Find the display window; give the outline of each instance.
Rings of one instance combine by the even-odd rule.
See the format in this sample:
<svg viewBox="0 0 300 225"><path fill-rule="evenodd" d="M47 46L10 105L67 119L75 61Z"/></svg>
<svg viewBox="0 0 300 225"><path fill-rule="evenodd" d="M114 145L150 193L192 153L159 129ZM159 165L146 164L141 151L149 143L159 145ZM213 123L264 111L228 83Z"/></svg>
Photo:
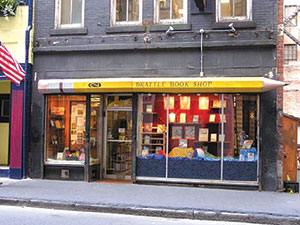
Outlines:
<svg viewBox="0 0 300 225"><path fill-rule="evenodd" d="M137 177L161 177L173 179L183 179L228 180L257 181L257 143L256 139L257 133L257 95L204 94L144 94L139 97L138 120L138 133L140 137L137 149Z"/></svg>
<svg viewBox="0 0 300 225"><path fill-rule="evenodd" d="M67 164L84 165L85 161L86 146L86 96L82 96L74 95L70 96L58 95L53 96L47 96L46 137L46 151L45 158L46 164Z"/></svg>
<svg viewBox="0 0 300 225"><path fill-rule="evenodd" d="M158 94L145 94L139 95L138 114L138 133L140 138L138 138L137 166L137 174L139 175L151 177L166 177L166 157L168 145L167 140L167 109L170 105L165 100L166 95Z"/></svg>
<svg viewBox="0 0 300 225"><path fill-rule="evenodd" d="M257 181L257 167L258 153L257 124L258 120L257 103L257 95L224 95L227 103L228 103L226 108L224 108L224 114L227 120L224 124L225 128L225 143L224 154L223 179L226 180L251 181Z"/></svg>

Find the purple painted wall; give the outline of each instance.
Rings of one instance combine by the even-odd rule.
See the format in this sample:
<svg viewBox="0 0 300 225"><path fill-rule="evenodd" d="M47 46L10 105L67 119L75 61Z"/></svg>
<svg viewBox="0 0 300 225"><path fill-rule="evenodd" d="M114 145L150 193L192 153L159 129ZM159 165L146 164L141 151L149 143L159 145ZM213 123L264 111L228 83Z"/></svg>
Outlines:
<svg viewBox="0 0 300 225"><path fill-rule="evenodd" d="M13 169L21 169L22 167L22 137L23 105L23 85L19 87L14 84L12 85L11 100L11 125L10 146L10 168Z"/></svg>

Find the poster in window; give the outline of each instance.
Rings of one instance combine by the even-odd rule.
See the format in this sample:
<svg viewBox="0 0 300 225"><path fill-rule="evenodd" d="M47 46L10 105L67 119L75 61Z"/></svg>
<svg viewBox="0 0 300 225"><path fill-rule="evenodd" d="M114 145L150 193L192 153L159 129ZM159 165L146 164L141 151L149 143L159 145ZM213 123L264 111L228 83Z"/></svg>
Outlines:
<svg viewBox="0 0 300 225"><path fill-rule="evenodd" d="M186 113L180 113L180 123L186 123Z"/></svg>
<svg viewBox="0 0 300 225"><path fill-rule="evenodd" d="M179 139L179 148L187 148L187 139Z"/></svg>
<svg viewBox="0 0 300 225"><path fill-rule="evenodd" d="M170 113L169 116L169 122L171 123L175 123L176 121L176 114L174 113Z"/></svg>
<svg viewBox="0 0 300 225"><path fill-rule="evenodd" d="M190 110L190 97L188 96L180 96L180 109L185 110Z"/></svg>
<svg viewBox="0 0 300 225"><path fill-rule="evenodd" d="M216 99L218 100L213 100L213 106L211 107L216 108L222 108L222 100ZM224 108L226 108L226 100L224 100Z"/></svg>
<svg viewBox="0 0 300 225"><path fill-rule="evenodd" d="M199 122L199 115L194 115L193 118L193 123L198 124Z"/></svg>
<svg viewBox="0 0 300 225"><path fill-rule="evenodd" d="M184 130L185 128L185 138L188 139L195 139L195 127L193 126L185 126Z"/></svg>
<svg viewBox="0 0 300 225"><path fill-rule="evenodd" d="M215 121L216 115L214 114L210 114L209 118L209 122L212 123L216 122Z"/></svg>
<svg viewBox="0 0 300 225"><path fill-rule="evenodd" d="M146 105L146 112L148 113L152 113L152 105Z"/></svg>
<svg viewBox="0 0 300 225"><path fill-rule="evenodd" d="M210 140L212 142L216 142L217 140L217 134L215 133L211 133Z"/></svg>
<svg viewBox="0 0 300 225"><path fill-rule="evenodd" d="M209 97L199 97L199 110L208 110L209 108Z"/></svg>
<svg viewBox="0 0 300 225"><path fill-rule="evenodd" d="M181 139L182 137L182 132L183 134L182 130L182 126L173 126L172 129L172 139Z"/></svg>
<svg viewBox="0 0 300 225"><path fill-rule="evenodd" d="M169 96L169 109L174 109L174 106L175 100L174 96ZM167 107L167 102L168 104L167 99L168 99L166 95L164 98L164 108L166 111Z"/></svg>
<svg viewBox="0 0 300 225"><path fill-rule="evenodd" d="M199 128L199 141L207 142L208 141L209 129L207 128Z"/></svg>

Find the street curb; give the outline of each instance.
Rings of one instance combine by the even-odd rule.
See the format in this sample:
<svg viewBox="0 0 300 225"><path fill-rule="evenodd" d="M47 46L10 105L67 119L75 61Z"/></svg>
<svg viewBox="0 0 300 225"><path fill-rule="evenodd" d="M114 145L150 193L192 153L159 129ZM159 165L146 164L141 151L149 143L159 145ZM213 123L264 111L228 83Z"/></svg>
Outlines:
<svg viewBox="0 0 300 225"><path fill-rule="evenodd" d="M99 204L93 204L85 202L70 202L45 200L14 198L2 198L0 200L0 205L21 206L40 208L48 208L62 210L82 211L87 212L109 213L133 215L173 218L187 219L204 220L224 221L235 222L242 222L266 224L281 225L287 225L300 224L300 216L290 216L274 214L260 213L241 213L237 212L215 211L201 210L185 209L163 208L156 208L136 206L127 205Z"/></svg>

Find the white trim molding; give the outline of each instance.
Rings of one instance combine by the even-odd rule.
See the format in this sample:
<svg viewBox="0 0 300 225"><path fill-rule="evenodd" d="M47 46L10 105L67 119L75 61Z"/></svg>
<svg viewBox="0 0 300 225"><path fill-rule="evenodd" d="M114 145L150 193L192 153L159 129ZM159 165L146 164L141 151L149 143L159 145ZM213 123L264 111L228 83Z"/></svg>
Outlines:
<svg viewBox="0 0 300 225"><path fill-rule="evenodd" d="M81 23L75 23L65 24L61 24L61 6L62 0L55 0L55 29L67 29L76 28L80 28L84 27L84 16L85 0L82 0L82 14ZM74 0L71 0L71 8L72 6L72 1Z"/></svg>
<svg viewBox="0 0 300 225"><path fill-rule="evenodd" d="M116 1L118 0L111 0L111 4L110 9L111 7L111 13L110 20L111 26L119 26L138 25L142 24L143 6L143 2L142 0L138 0L139 2L139 13L138 20L136 21L128 21L128 1L130 0L127 0L126 18L127 21L123 21L119 22L116 21Z"/></svg>
<svg viewBox="0 0 300 225"><path fill-rule="evenodd" d="M187 23L188 7L188 0L182 0L183 2L183 7L182 11L183 17L179 19L160 19L159 16L159 12L160 0L154 0L154 20L156 24L180 24ZM170 5L172 5L172 4L174 0L170 0ZM170 10L172 10L171 6L170 8Z"/></svg>

